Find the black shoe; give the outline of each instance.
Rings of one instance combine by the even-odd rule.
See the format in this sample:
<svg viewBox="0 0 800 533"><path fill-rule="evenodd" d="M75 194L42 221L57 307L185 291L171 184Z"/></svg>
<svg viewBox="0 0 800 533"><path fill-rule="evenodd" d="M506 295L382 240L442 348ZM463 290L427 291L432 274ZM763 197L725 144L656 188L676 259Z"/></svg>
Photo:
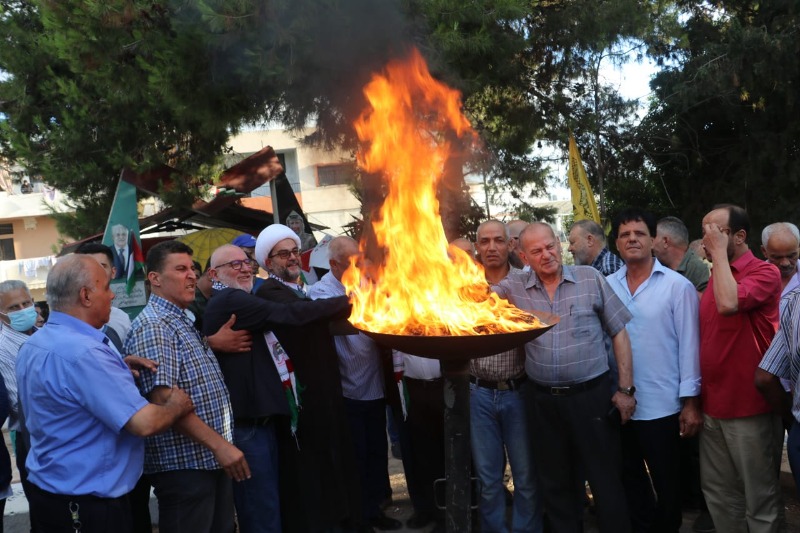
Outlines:
<svg viewBox="0 0 800 533"><path fill-rule="evenodd" d="M410 529L421 529L428 525L432 520L431 516L424 514L414 513L406 522L406 527Z"/></svg>
<svg viewBox="0 0 800 533"><path fill-rule="evenodd" d="M381 530L397 530L402 528L402 523L395 519L389 517L383 513L381 513L371 519L370 520L370 524L373 528Z"/></svg>
<svg viewBox="0 0 800 533"><path fill-rule="evenodd" d="M716 531L713 521L708 511L702 511L698 516L694 522L692 528L693 531L699 533L712 533Z"/></svg>
<svg viewBox="0 0 800 533"><path fill-rule="evenodd" d="M391 445L391 453L392 457L396 459L401 460L402 458L401 450L399 442L392 442Z"/></svg>

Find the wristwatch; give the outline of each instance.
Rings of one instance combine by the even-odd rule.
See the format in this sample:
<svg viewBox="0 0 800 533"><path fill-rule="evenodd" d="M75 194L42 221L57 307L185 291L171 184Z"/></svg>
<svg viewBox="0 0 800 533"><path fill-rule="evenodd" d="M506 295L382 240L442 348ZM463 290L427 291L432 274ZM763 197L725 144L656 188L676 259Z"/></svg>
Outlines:
<svg viewBox="0 0 800 533"><path fill-rule="evenodd" d="M636 391L636 387L634 386L633 386L625 388L626 387L618 387L618 392L633 397Z"/></svg>

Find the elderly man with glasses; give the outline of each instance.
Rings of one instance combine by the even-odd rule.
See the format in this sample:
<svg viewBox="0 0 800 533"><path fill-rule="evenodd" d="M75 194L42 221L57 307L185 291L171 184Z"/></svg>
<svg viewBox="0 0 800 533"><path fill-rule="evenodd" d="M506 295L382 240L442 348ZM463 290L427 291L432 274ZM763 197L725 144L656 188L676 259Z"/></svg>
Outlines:
<svg viewBox="0 0 800 533"><path fill-rule="evenodd" d="M299 301L286 305L270 302L251 294L257 264L237 245L223 245L212 254L208 273L212 281L212 295L205 310L204 325L206 333L217 331L233 313L236 317L234 329L248 330L254 340L251 349L245 352L215 351L231 400L234 426L233 431L234 444L243 452L253 477L234 485L234 498L240 531L244 533L282 531L278 482L278 458L277 431L290 438L300 419L299 415L301 382L293 377L291 355L284 351L271 331L273 327L287 324L301 326L333 317L346 317L349 313L349 304L346 297L317 301Z"/></svg>
<svg viewBox="0 0 800 533"><path fill-rule="evenodd" d="M288 474L281 476L281 492L284 515L283 531L323 531L340 527L364 530L370 526L363 523L358 475L344 402L338 358L328 321L317 321L304 326L277 326L272 330L283 348L291 358L297 381L302 385L302 410L296 437L297 442L283 431L278 436L281 457L280 468ZM310 299L300 276L300 238L288 226L273 224L262 231L257 239L255 257L270 276L255 293L258 297L285 305Z"/></svg>

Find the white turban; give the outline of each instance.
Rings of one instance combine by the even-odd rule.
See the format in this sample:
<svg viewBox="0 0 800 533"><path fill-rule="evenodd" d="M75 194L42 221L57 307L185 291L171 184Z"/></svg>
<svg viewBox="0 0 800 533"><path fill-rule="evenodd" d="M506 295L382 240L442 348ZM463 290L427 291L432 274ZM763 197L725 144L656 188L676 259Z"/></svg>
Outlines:
<svg viewBox="0 0 800 533"><path fill-rule="evenodd" d="M298 248L301 246L300 238L293 230L286 226L281 224L272 224L264 229L259 235L256 241L255 252L255 257L261 266L266 269L266 259L276 244L283 240L290 238L294 240Z"/></svg>

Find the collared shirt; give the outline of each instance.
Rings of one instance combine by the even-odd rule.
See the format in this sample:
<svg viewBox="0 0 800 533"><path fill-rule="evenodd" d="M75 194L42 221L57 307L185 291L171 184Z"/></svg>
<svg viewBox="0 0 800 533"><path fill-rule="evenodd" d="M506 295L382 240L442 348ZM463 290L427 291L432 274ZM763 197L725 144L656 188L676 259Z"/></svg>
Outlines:
<svg viewBox="0 0 800 533"><path fill-rule="evenodd" d="M124 343L131 326L131 319L125 311L119 308L112 306L109 321L106 325L115 331L119 337L120 340Z"/></svg>
<svg viewBox="0 0 800 533"><path fill-rule="evenodd" d="M148 403L138 392L129 369L117 354L106 344L107 338L99 330L72 316L53 310L46 326L32 335L19 351L17 373L21 403L24 407L26 427L30 434L31 448L26 463L30 481L42 489L56 494L73 495L91 495L108 498L119 497L131 491L141 475L144 452L144 440L122 429L128 421Z"/></svg>
<svg viewBox="0 0 800 533"><path fill-rule="evenodd" d="M490 356L472 359L470 361L470 374L480 379L490 381L503 381L521 377L525 372L525 353L523 348L516 348ZM511 267L506 277L513 272L521 273L524 270Z"/></svg>
<svg viewBox="0 0 800 533"><path fill-rule="evenodd" d="M788 295L792 291L800 286L800 270L796 270L795 274L792 276L787 284L782 290L781 295L782 297Z"/></svg>
<svg viewBox="0 0 800 533"><path fill-rule="evenodd" d="M153 293L147 305L134 321L125 345L125 352L148 358L159 362L157 373L141 372L137 383L142 394L147 395L157 386L171 387L176 384L191 397L195 407L195 414L212 429L228 441L232 442L232 411L228 393L216 358L181 308ZM150 473L185 469L194 470L213 470L221 468L210 450L186 436L170 429L163 433L147 438L144 471Z"/></svg>
<svg viewBox="0 0 800 533"><path fill-rule="evenodd" d="M710 275L709 265L701 259L691 250L687 250L682 260L675 270L691 282L695 287L696 291L702 292L706 289Z"/></svg>
<svg viewBox="0 0 800 533"><path fill-rule="evenodd" d="M562 265L562 279L557 288L552 303L546 289L534 272L512 274L493 287L500 296L506 298L520 309L545 311L560 316L560 321L552 329L526 344L526 374L534 381L545 386L563 386L585 382L609 370L608 355L603 339L604 331L611 337L616 336L631 318L630 313L599 272L592 267Z"/></svg>
<svg viewBox="0 0 800 533"><path fill-rule="evenodd" d="M347 398L357 400L373 400L383 398L384 394L383 375L380 357L380 351L376 343L370 338L362 333L355 335L338 335L333 337L339 361L343 395ZM316 283L308 287L308 296L314 300L346 295L346 290L343 284L329 271Z"/></svg>
<svg viewBox="0 0 800 533"><path fill-rule="evenodd" d="M0 372L4 380L8 394L9 402L9 430L18 430L19 426L18 395L16 373L16 361L19 350L23 343L27 341L30 337L24 333L15 330L4 323L0 322Z"/></svg>
<svg viewBox="0 0 800 533"><path fill-rule="evenodd" d="M618 270L624 265L624 261L619 257L609 251L607 247L604 247L592 263L591 267L598 271L605 276L609 276Z"/></svg>
<svg viewBox="0 0 800 533"><path fill-rule="evenodd" d="M780 302L780 326L758 367L792 384L793 401L792 406L792 415L800 423L800 384L797 379L800 374L800 290L795 290L782 298Z"/></svg>
<svg viewBox="0 0 800 533"><path fill-rule="evenodd" d="M627 281L627 265L607 278L612 288L629 310L633 318L626 325L631 344L637 404L633 420L652 420L665 417L679 412L681 408L680 398L699 396L701 387L699 360L699 323L698 319L699 303L695 288L688 279L664 266L656 258L649 277L631 295Z"/></svg>
<svg viewBox="0 0 800 533"><path fill-rule="evenodd" d="M758 259L749 251L730 265L737 286L738 312L732 315L724 316L718 312L713 289L714 278L713 272L700 303L700 360L702 380L702 400L704 412L713 417L725 419L751 416L771 412L771 407L754 386L754 374L776 331L779 320L780 275L778 269L769 263Z"/></svg>

